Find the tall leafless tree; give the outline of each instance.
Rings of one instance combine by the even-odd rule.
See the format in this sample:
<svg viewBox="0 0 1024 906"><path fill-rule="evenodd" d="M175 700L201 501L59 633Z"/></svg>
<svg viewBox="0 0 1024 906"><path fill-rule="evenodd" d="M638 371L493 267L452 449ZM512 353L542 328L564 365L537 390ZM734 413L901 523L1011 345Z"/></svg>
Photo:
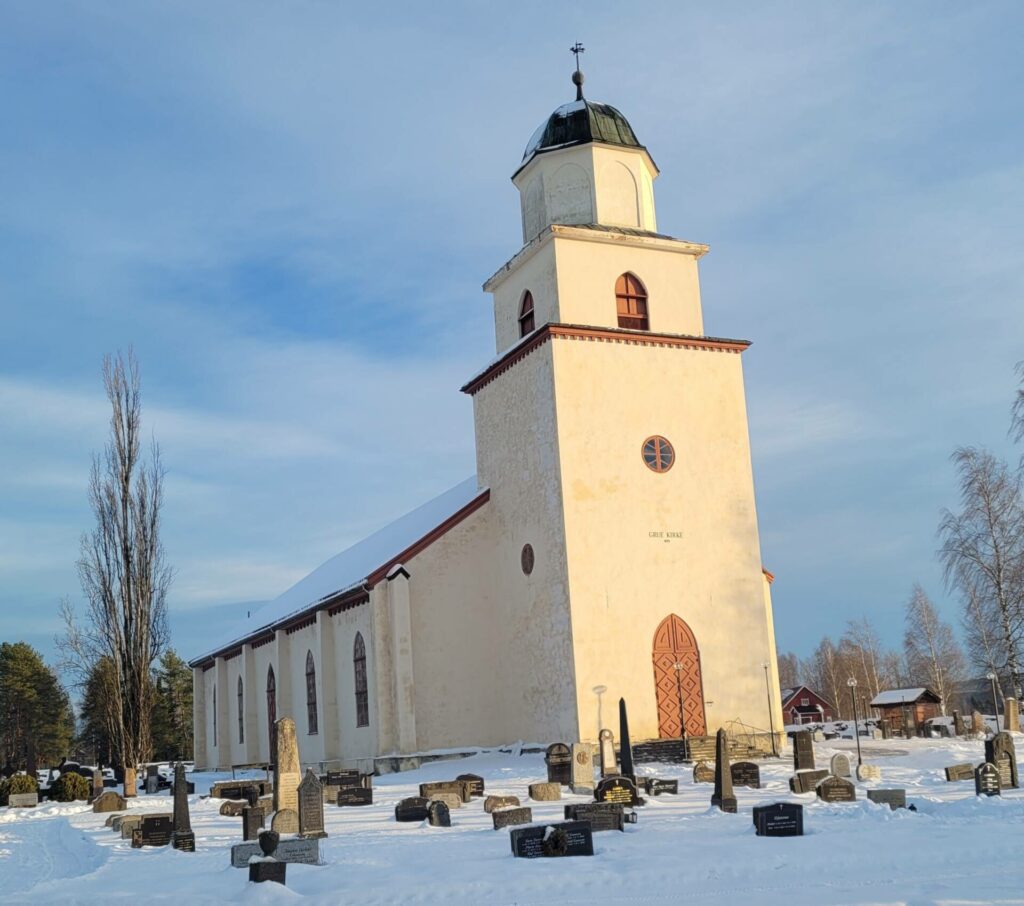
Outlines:
<svg viewBox="0 0 1024 906"><path fill-rule="evenodd" d="M843 654L844 667L858 680L858 684L869 700L877 696L880 691L879 663L883 656L882 643L875 628L866 617L848 621L846 630L840 642L840 649Z"/></svg>
<svg viewBox="0 0 1024 906"><path fill-rule="evenodd" d="M961 497L959 512L944 511L939 526L940 550L947 586L960 594L964 609L963 617L969 640L969 649L975 666L994 669L1007 678L1014 695L1020 698L1022 646L1024 642L1024 500L1021 493L1021 477L986 450L968 447L959 449L953 455L959 478Z"/></svg>
<svg viewBox="0 0 1024 906"><path fill-rule="evenodd" d="M777 659L780 687L784 689L789 688L794 688L799 685L799 663L796 655L791 652L777 654Z"/></svg>
<svg viewBox="0 0 1024 906"><path fill-rule="evenodd" d="M78 571L87 604L85 619L79 622L69 604L61 605L65 623L64 654L81 676L106 656L112 665L108 707L113 754L124 770L124 795L136 795L136 766L148 757L151 744L150 723L153 701L152 666L167 642L166 598L172 577L160 539L161 510L163 499L163 473L158 445L153 440L148 461L142 455L140 374L137 360L130 350L128 356L105 357L103 365L104 388L111 406L110 435L104 451L94 457L88 496L95 519L95 528L83 536Z"/></svg>
<svg viewBox="0 0 1024 906"><path fill-rule="evenodd" d="M905 657L914 683L927 687L940 697L942 713L946 714L952 691L964 679L965 665L963 654L950 626L940 618L933 604L920 585L915 584L906 608L904 644Z"/></svg>

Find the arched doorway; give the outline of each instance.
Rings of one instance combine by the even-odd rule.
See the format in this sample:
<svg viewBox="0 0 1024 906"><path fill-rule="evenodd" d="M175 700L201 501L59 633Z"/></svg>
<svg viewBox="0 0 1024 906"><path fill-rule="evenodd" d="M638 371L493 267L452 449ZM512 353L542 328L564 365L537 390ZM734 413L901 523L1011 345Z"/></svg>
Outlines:
<svg viewBox="0 0 1024 906"><path fill-rule="evenodd" d="M275 676L272 664L268 669L266 689L269 745L268 762L274 763L275 759L276 686Z"/></svg>
<svg viewBox="0 0 1024 906"><path fill-rule="evenodd" d="M681 738L685 715L686 736L706 736L706 724L699 649L694 636L688 625L678 615L672 614L663 620L656 630L653 646L653 662L659 721L659 738Z"/></svg>

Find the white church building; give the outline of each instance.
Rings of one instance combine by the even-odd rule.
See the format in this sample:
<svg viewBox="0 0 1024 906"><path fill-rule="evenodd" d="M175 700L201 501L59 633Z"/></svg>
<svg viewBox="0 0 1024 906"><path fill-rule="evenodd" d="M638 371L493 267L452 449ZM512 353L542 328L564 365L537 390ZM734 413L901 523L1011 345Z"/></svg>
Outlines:
<svg viewBox="0 0 1024 906"><path fill-rule="evenodd" d="M474 401L477 474L333 558L252 615L246 625L193 660L196 764L209 769L269 761L273 720L293 717L303 760L363 764L379 756L516 742L597 741L601 695L605 723L617 731L616 702L627 700L633 741L710 734L737 721L763 731L782 728L769 575L762 567L742 370L747 341L705 334L697 265L709 247L658 232L654 191L658 168L619 110L582 98L582 76L575 77L578 99L557 109L535 132L512 179L520 194L523 246L483 284L493 298L496 356L480 350L485 366L460 388Z"/></svg>

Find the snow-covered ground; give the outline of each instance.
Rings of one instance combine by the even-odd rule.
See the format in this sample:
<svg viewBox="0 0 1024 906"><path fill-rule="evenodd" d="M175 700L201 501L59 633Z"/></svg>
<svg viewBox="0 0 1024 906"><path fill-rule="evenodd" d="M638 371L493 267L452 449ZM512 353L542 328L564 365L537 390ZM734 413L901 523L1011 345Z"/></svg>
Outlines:
<svg viewBox="0 0 1024 906"><path fill-rule="evenodd" d="M136 850L104 826L105 817L84 804L45 804L33 810L0 810L0 903L104 903L114 901L197 903L286 903L302 897L316 903L546 904L556 906L608 903L839 904L1024 903L1024 791L1011 790L998 799L975 798L972 782L945 783L942 768L949 763L983 760L981 741L911 739L861 742L865 759L882 767L882 780L868 786L904 788L918 812L890 810L867 801L859 782L857 803L826 805L812 795L794 796L788 790L791 759L762 763L762 790L736 789L740 814L727 815L709 807L712 785L695 785L686 766L644 766L643 773L680 779L680 795L650 798L626 833L596 833L593 858L520 860L512 858L507 830L494 831L479 799L453 812L451 829L394 822L394 803L417 792L418 783L472 772L485 776L487 792L517 794L539 820L561 820L565 802L587 800L567 793L562 802L528 803L526 784L546 778L542 755L482 754L463 760L432 763L414 772L375 778L375 805L365 808L324 807L328 837L320 842L324 866L288 865L288 889L271 884L249 885L246 871L230 867L229 846L241 840L241 819L219 816L220 801L190 797L197 853L180 853L169 848ZM750 814L754 805L782 800L804 802L806 834L799 838L756 838ZM856 756L853 740L835 740L814 746L819 768L838 750ZM171 811L171 798L165 793L132 801L132 810ZM195 774L199 793L224 775Z"/></svg>

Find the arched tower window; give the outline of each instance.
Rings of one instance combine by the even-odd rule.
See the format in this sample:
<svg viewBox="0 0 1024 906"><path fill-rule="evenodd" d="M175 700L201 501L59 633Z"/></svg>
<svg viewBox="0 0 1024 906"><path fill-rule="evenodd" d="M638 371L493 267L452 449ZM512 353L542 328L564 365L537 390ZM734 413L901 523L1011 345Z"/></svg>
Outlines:
<svg viewBox="0 0 1024 906"><path fill-rule="evenodd" d="M522 300L518 319L520 331L520 337L524 337L535 329L535 324L534 301L531 292L527 291L524 295Z"/></svg>
<svg viewBox="0 0 1024 906"><path fill-rule="evenodd" d="M273 762L275 759L275 734L276 712L276 684L274 672L271 664L268 669L266 689L267 707L269 750L268 761Z"/></svg>
<svg viewBox="0 0 1024 906"><path fill-rule="evenodd" d="M316 735L318 731L316 691L316 673L314 659L311 651L307 651L305 674L306 684L308 735Z"/></svg>
<svg viewBox="0 0 1024 906"><path fill-rule="evenodd" d="M615 289L619 327L637 330L649 330L647 292L640 280L630 272L622 275L617 279Z"/></svg>
<svg viewBox="0 0 1024 906"><path fill-rule="evenodd" d="M361 633L356 633L354 644L353 657L355 680L355 690L357 727L369 726L368 690L365 645Z"/></svg>
<svg viewBox="0 0 1024 906"><path fill-rule="evenodd" d="M237 686L237 700L238 722L238 740L240 744L244 743L244 727L243 684L241 676L239 676Z"/></svg>
<svg viewBox="0 0 1024 906"><path fill-rule="evenodd" d="M215 685L213 692L212 698L213 710L213 745L215 748L218 744L217 709L217 690Z"/></svg>

